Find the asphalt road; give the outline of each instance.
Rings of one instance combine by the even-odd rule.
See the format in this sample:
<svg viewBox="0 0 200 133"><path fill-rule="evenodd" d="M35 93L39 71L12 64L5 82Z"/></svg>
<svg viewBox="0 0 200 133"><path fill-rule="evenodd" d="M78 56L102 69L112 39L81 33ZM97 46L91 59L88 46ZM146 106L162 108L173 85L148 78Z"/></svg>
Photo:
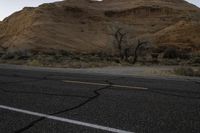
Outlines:
<svg viewBox="0 0 200 133"><path fill-rule="evenodd" d="M197 80L181 80L152 78L132 77L93 74L84 74L61 72L29 70L5 69L0 68L0 133L98 133L117 132L126 133L130 132L137 133L200 133L200 82Z"/></svg>

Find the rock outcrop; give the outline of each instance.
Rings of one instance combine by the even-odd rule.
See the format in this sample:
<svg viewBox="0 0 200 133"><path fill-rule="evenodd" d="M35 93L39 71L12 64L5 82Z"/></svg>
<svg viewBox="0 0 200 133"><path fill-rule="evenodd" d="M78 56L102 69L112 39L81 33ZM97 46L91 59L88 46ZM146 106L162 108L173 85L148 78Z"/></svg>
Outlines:
<svg viewBox="0 0 200 133"><path fill-rule="evenodd" d="M0 22L0 45L3 49L7 49L8 51L29 50L44 52L52 52L56 50L62 50L70 52L86 53L105 52L109 53L112 46L113 39L112 35L115 29L119 28L119 27L128 31L131 38L136 39L141 37L145 38L147 36L155 47L166 46L164 47L173 46L177 46L180 48L186 48L192 51L200 51L200 9L197 7L188 3L183 0L105 0L102 2L92 2L88 0L65 0L65 1L48 4L44 4L36 8L31 8L27 7L20 11L13 14Z"/></svg>

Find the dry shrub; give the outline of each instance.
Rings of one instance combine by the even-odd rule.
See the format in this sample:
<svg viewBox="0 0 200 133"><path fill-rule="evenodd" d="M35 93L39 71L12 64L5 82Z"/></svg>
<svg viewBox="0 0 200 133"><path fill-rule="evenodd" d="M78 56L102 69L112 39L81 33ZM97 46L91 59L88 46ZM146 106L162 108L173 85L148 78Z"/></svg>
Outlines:
<svg viewBox="0 0 200 133"><path fill-rule="evenodd" d="M28 65L33 66L43 66L42 63L38 60L34 59L28 62Z"/></svg>
<svg viewBox="0 0 200 133"><path fill-rule="evenodd" d="M177 49L175 48L168 48L164 51L163 58L172 59L174 59L179 57L179 53Z"/></svg>
<svg viewBox="0 0 200 133"><path fill-rule="evenodd" d="M8 52L7 52L1 56L1 59L5 60L9 60L14 58L15 56L15 54Z"/></svg>
<svg viewBox="0 0 200 133"><path fill-rule="evenodd" d="M49 9L53 9L57 6L54 4L52 4L46 3L41 5L38 7Z"/></svg>
<svg viewBox="0 0 200 133"><path fill-rule="evenodd" d="M195 64L200 64L200 57L195 57L192 59L192 63Z"/></svg>
<svg viewBox="0 0 200 133"><path fill-rule="evenodd" d="M84 12L81 8L75 7L66 6L65 9L66 12L81 13Z"/></svg>
<svg viewBox="0 0 200 133"><path fill-rule="evenodd" d="M199 68L195 70L194 68L188 67L178 67L180 68L175 68L174 71L175 74L185 76L193 76L200 77L200 68Z"/></svg>
<svg viewBox="0 0 200 133"><path fill-rule="evenodd" d="M113 17L116 13L117 12L111 11L106 11L105 10L104 15L108 17Z"/></svg>
<svg viewBox="0 0 200 133"><path fill-rule="evenodd" d="M4 53L1 57L1 59L9 60L12 59L21 60L25 60L31 57L32 55L30 51L26 50L20 50L18 51L8 52Z"/></svg>
<svg viewBox="0 0 200 133"><path fill-rule="evenodd" d="M191 63L194 64L200 64L200 52L199 52L192 54Z"/></svg>
<svg viewBox="0 0 200 133"><path fill-rule="evenodd" d="M190 58L190 53L189 55L188 51L182 50L180 50L176 48L168 48L164 51L163 58L170 59L177 59L177 58L186 60Z"/></svg>

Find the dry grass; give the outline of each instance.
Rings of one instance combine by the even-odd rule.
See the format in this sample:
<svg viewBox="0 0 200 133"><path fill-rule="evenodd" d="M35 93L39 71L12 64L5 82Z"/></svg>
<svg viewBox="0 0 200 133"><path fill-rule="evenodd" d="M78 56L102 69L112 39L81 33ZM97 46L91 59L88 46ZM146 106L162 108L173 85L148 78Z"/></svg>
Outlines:
<svg viewBox="0 0 200 133"><path fill-rule="evenodd" d="M57 52L59 53L51 54L37 54L27 58L22 58L18 55L20 54L7 54L2 56L2 58L0 58L0 63L15 64L23 65L36 66L58 67L71 68L88 68L99 67L112 66L120 64L121 62L116 63L115 59L111 59L108 57L103 57L95 55L83 55L79 54L75 55L71 54L61 53Z"/></svg>

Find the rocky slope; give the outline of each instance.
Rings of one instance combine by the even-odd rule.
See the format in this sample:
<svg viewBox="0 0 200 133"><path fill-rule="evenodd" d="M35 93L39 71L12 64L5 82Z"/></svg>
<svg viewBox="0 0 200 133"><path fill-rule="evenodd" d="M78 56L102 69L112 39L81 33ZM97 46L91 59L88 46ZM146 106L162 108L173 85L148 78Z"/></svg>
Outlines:
<svg viewBox="0 0 200 133"><path fill-rule="evenodd" d="M88 0L68 0L49 4L44 4L36 8L25 8L21 11L17 12L0 22L0 48L9 51L30 50L44 52L53 52L56 50L62 50L70 52L87 53L93 53L100 52L113 53L111 52L113 45L113 34L118 28L122 28L125 31L127 31L131 39L143 38L149 40L156 47L178 46L180 48L186 48L192 51L200 51L200 9L195 6L188 3L183 0L105 0L102 2L92 2Z"/></svg>

